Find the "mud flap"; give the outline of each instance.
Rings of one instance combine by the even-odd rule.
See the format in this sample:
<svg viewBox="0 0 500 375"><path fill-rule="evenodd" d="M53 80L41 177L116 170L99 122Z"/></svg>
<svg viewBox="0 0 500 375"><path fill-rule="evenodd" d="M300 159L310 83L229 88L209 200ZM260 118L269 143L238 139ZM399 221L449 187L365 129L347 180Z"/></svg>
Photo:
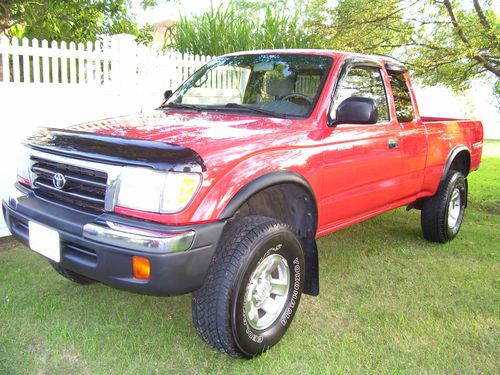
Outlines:
<svg viewBox="0 0 500 375"><path fill-rule="evenodd" d="M319 261L317 244L314 236L308 236L304 253L305 258L306 274L303 293L313 296L319 296Z"/></svg>

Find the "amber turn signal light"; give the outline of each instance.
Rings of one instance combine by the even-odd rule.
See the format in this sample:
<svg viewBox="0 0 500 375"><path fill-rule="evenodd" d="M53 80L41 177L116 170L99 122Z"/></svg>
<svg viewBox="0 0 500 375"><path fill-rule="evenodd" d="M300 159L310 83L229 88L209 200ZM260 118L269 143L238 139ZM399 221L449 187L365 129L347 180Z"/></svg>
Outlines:
<svg viewBox="0 0 500 375"><path fill-rule="evenodd" d="M145 280L149 280L150 278L150 263L149 259L137 256L133 256L132 259L132 266L134 278L139 279Z"/></svg>

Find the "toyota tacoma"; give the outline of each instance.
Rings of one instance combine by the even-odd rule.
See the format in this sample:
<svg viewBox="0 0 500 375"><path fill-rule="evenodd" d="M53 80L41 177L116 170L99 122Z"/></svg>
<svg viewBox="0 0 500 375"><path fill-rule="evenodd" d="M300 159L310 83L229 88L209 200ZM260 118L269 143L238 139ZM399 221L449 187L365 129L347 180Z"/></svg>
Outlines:
<svg viewBox="0 0 500 375"><path fill-rule="evenodd" d="M421 210L421 227L426 240L442 243L452 240L459 232L467 205L467 176L479 167L483 144L483 131L480 121L420 116L408 72L404 65L393 58L322 50L270 50L230 54L213 59L187 79L175 92L166 91L164 104L150 113L109 119L57 129L43 127L23 142L16 183L3 204L3 214L12 233L36 252L45 257L59 274L81 285L97 281L134 292L161 296L192 293L193 322L200 337L214 349L236 357L254 357L277 343L290 326L302 294L319 295L319 283L317 238L401 206Z"/></svg>

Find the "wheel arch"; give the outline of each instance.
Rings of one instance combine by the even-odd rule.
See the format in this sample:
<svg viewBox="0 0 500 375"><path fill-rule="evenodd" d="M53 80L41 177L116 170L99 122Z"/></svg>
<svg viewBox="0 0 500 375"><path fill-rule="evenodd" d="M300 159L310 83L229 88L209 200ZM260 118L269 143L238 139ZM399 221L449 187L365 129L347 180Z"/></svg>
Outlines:
<svg viewBox="0 0 500 375"><path fill-rule="evenodd" d="M462 173L466 178L469 173L471 165L471 154L469 149L465 145L461 145L456 147L450 152L445 165L441 178L440 182L443 182L446 178L447 175L450 170L456 170Z"/></svg>
<svg viewBox="0 0 500 375"><path fill-rule="evenodd" d="M318 252L315 238L318 222L318 209L315 195L311 186L303 176L295 172L289 171L273 171L260 176L245 185L236 193L223 210L219 218L223 220L234 220L247 215L259 215L271 217L282 221L291 226L301 241L306 264L306 275L304 287L304 293L311 295L319 295L319 287Z"/></svg>

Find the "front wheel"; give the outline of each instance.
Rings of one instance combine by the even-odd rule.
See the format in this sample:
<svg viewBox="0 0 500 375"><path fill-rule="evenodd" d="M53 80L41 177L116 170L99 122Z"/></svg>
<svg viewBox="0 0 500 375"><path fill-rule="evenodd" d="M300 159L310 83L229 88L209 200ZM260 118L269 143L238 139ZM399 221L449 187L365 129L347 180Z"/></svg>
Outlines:
<svg viewBox="0 0 500 375"><path fill-rule="evenodd" d="M445 179L441 184L436 194L432 197L426 198L423 203L421 215L421 225L424 236L427 240L434 242L444 243L453 239L458 233L462 223L466 205L467 197L467 187L465 178L461 172L450 170Z"/></svg>
<svg viewBox="0 0 500 375"><path fill-rule="evenodd" d="M300 241L289 226L274 219L256 216L249 216L231 223L221 239L217 252L212 261L206 281L200 289L193 293L192 306L194 324L199 334L204 341L217 350L235 357L254 357L277 343L288 329L299 304L304 282L304 256Z"/></svg>

